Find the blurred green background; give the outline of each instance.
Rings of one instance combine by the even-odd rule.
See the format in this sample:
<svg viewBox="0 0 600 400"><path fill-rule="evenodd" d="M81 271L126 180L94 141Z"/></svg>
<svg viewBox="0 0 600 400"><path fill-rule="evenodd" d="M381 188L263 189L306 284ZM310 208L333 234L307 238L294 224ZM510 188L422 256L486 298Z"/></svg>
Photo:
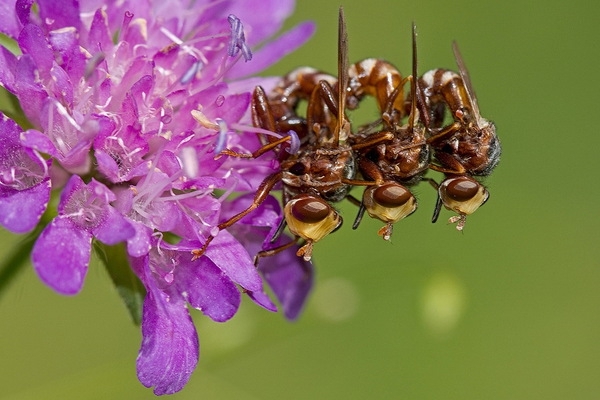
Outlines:
<svg viewBox="0 0 600 400"><path fill-rule="evenodd" d="M456 68L451 49L452 39L459 42L485 117L496 121L504 152L501 164L487 181L491 194L490 201L469 219L463 234L444 222L451 214L444 210L437 225L429 223L436 195L428 185L419 185L420 210L396 227L392 244L383 242L375 233L382 224L365 219L357 232L349 229L355 210L350 204L341 206L348 224L317 245L314 258L317 269L316 288L302 317L295 324L246 302L234 320L220 326L194 312L201 341L201 360L187 387L173 399L600 399L600 265L598 188L595 182L600 135L592 117L598 112L600 50L598 45L600 6L585 1L389 1L345 1L351 62L367 57L387 58L404 71L410 71L410 27L413 20L418 25L419 72L438 67ZM105 271L96 263L91 268L82 294L72 298L58 296L39 282L31 268L21 272L0 299L0 399L147 399L155 397L136 380L135 361L140 341L139 329L133 326ZM301 0L288 26L309 18L319 25L314 39L268 72L280 75L301 64L336 71L337 1ZM2 255L22 239L1 232Z"/></svg>

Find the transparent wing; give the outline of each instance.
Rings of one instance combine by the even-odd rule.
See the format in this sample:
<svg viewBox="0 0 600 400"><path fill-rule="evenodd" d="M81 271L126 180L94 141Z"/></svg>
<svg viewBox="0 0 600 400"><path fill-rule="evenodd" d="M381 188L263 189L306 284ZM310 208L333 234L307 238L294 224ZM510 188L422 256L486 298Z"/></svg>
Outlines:
<svg viewBox="0 0 600 400"><path fill-rule="evenodd" d="M480 112L476 95L472 85L469 73L459 49L457 43L453 41L453 50L461 78L464 84L468 95L472 104L474 115L479 125L481 125L482 120Z"/></svg>

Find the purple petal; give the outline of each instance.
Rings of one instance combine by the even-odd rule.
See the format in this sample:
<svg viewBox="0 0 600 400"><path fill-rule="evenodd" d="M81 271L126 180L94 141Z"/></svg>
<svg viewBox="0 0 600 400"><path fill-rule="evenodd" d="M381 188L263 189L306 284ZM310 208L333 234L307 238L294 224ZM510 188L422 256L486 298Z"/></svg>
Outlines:
<svg viewBox="0 0 600 400"><path fill-rule="evenodd" d="M229 233L223 229L208 247L205 255L216 265L234 282L251 291L262 291L262 281L256 270L256 269L245 248Z"/></svg>
<svg viewBox="0 0 600 400"><path fill-rule="evenodd" d="M172 296L155 288L153 284L150 283L143 308L142 332L143 338L137 361L137 374L140 381L145 387L154 387L155 395L171 394L179 391L185 386L196 366L199 356L199 344L197 334L183 299L178 296Z"/></svg>
<svg viewBox="0 0 600 400"><path fill-rule="evenodd" d="M16 14L20 22L24 25L29 23L30 18L30 14L31 8L35 0L17 0L15 6Z"/></svg>
<svg viewBox="0 0 600 400"><path fill-rule="evenodd" d="M67 182L63 188L60 194L60 199L58 207L59 214L65 214L65 208L68 204L69 200L78 192L85 190L85 184L80 176L76 175L72 175Z"/></svg>
<svg viewBox="0 0 600 400"><path fill-rule="evenodd" d="M77 82L84 75L87 60L84 52L79 43L79 33L74 29L63 29L58 31L53 31L49 33L49 40L53 49L60 54L60 59L61 67L66 71L73 82Z"/></svg>
<svg viewBox="0 0 600 400"><path fill-rule="evenodd" d="M255 45L276 33L281 27L284 21L293 12L295 4L294 0L247 0L243 2L231 2L227 10L241 20L248 32L248 41L250 45Z"/></svg>
<svg viewBox="0 0 600 400"><path fill-rule="evenodd" d="M134 228L136 232L134 236L128 239L127 244L127 248L128 254L134 257L140 257L146 255L150 251L151 247L151 240L152 230L145 225L139 222L131 221Z"/></svg>
<svg viewBox="0 0 600 400"><path fill-rule="evenodd" d="M142 138L139 131L129 126L123 129L117 130L114 122L103 119L98 121L100 122L101 130L94 140L95 154L98 165L98 169L110 180L115 183L127 181L133 177L145 175L148 171L148 166L143 158L148 151L148 146L147 139Z"/></svg>
<svg viewBox="0 0 600 400"><path fill-rule="evenodd" d="M219 200L213 197L208 197L193 199L190 198L181 200L179 204L186 210L185 214L183 211L179 214L180 218L173 230L174 233L181 237L187 238L197 236L197 232L203 228L198 225L198 219L202 220L205 224L214 225L218 223L217 218L220 207ZM201 245L199 243L195 243L196 244L189 249L191 250ZM190 215L194 215L196 217L190 217Z"/></svg>
<svg viewBox="0 0 600 400"><path fill-rule="evenodd" d="M111 42L110 33L108 29L108 24L106 20L106 12L102 11L102 9L97 9L94 15L90 28L88 38L89 46L88 51L99 52L106 51L104 50L110 48Z"/></svg>
<svg viewBox="0 0 600 400"><path fill-rule="evenodd" d="M306 302L307 297L312 287L314 278L314 270L312 264L304 261L301 257L296 256L294 248L278 253L272 256L262 258L259 263L258 268L262 275L282 306L286 318L293 320L297 318L301 312Z"/></svg>
<svg viewBox="0 0 600 400"><path fill-rule="evenodd" d="M247 292L247 294L253 302L262 307L270 311L274 312L278 311L277 307L271 300L268 295L264 292Z"/></svg>
<svg viewBox="0 0 600 400"><path fill-rule="evenodd" d="M93 179L86 185L78 175L72 175L62 191L58 209L60 214L71 221L74 225L91 233L107 244L115 244L134 236L136 231L127 220L108 203L116 200L116 195L103 184Z"/></svg>
<svg viewBox="0 0 600 400"><path fill-rule="evenodd" d="M8 197L0 196L0 224L9 230L15 233L25 233L31 231L38 223L47 206L50 196L51 183L49 177L39 184L26 190L16 191Z"/></svg>
<svg viewBox="0 0 600 400"><path fill-rule="evenodd" d="M219 118L224 120L229 123L239 121L248 110L251 100L251 93L243 93L225 97L223 102L217 105L213 103L203 109L203 112L209 117L214 119Z"/></svg>
<svg viewBox="0 0 600 400"><path fill-rule="evenodd" d="M30 129L22 133L22 141L24 145L33 149L37 150L42 153L48 154L54 157L58 157L59 154L56 148L50 139L43 133L34 129Z"/></svg>
<svg viewBox="0 0 600 400"><path fill-rule="evenodd" d="M113 245L131 238L136 234L136 230L128 220L112 207L107 207L108 213L106 220L93 231L95 237L102 242L108 245Z"/></svg>
<svg viewBox="0 0 600 400"><path fill-rule="evenodd" d="M272 256L260 258L258 268L280 303L287 318L292 320L298 317L304 306L313 284L314 274L312 264L295 255L298 247L294 246ZM243 243L250 254L256 254L263 249L265 243L271 248L278 246L293 239L283 235L274 245L269 243L281 217L279 204L275 198L269 197L254 211L245 217L230 229L239 240ZM252 200L252 195L244 195L227 204L223 211L223 217L227 218L246 208ZM260 290L249 294L253 301L267 309L270 309Z"/></svg>
<svg viewBox="0 0 600 400"><path fill-rule="evenodd" d="M297 245L268 257L259 258L258 269L282 306L286 318L293 320L299 316L305 304L312 287L314 278L314 270L312 264L303 260L303 258L296 256ZM255 221L259 224L263 224L260 219L255 220L250 217L255 213L252 213L230 229L235 236L243 243L250 254L255 254L264 249L264 243L268 244L271 249L293 240L286 235L282 235L273 245L264 239L272 236L269 230L273 230L277 225L268 228L261 225L252 226L247 224ZM249 294L253 301L262 306L269 309L261 300L261 295L258 290L256 293ZM271 213L265 213L268 207L261 213L266 216Z"/></svg>
<svg viewBox="0 0 600 400"><path fill-rule="evenodd" d="M15 38L17 37L21 27L15 12L15 6L14 1L5 1L0 1L0 31L10 37Z"/></svg>
<svg viewBox="0 0 600 400"><path fill-rule="evenodd" d="M41 126L41 111L49 95L39 82L39 76L32 58L28 54L24 54L18 60L15 68L14 89L12 91L18 98L23 111L33 126L37 127Z"/></svg>
<svg viewBox="0 0 600 400"><path fill-rule="evenodd" d="M98 166L98 170L104 175L112 182L120 182L123 180L119 175L119 165L113 157L108 153L101 148L97 148L94 153Z"/></svg>
<svg viewBox="0 0 600 400"><path fill-rule="evenodd" d="M245 63L238 63L227 75L228 79L235 79L257 73L272 65L288 54L294 51L305 43L313 34L315 30L315 24L312 22L305 22L300 24L291 30L285 33L275 40L266 44L260 49L255 51L253 62Z"/></svg>
<svg viewBox="0 0 600 400"><path fill-rule="evenodd" d="M17 65L17 58L9 51L5 47L0 47L0 83L8 90L13 93L16 91L15 84L15 73Z"/></svg>
<svg viewBox="0 0 600 400"><path fill-rule="evenodd" d="M75 227L67 218L57 217L46 227L37 240L32 251L32 260L34 268L42 281L59 293L67 295L76 294L81 290L90 259L92 235L86 231Z"/></svg>
<svg viewBox="0 0 600 400"><path fill-rule="evenodd" d="M73 86L70 78L67 72L58 65L54 65L50 72L53 84L48 88L52 90L52 95L57 98L61 100L65 104L72 108L74 97Z"/></svg>
<svg viewBox="0 0 600 400"><path fill-rule="evenodd" d="M281 208L278 200L270 194L260 205L257 209L247 215L238 222L238 226L244 224L256 228L269 228L268 233L264 239L265 243L269 243L271 239L277 231L280 222L283 217L281 213ZM250 194L246 194L238 197L232 201L223 205L222 216L225 219L230 218L236 214L246 209L252 203L254 195ZM256 236L251 239L256 239ZM255 250L260 251L261 249Z"/></svg>
<svg viewBox="0 0 600 400"><path fill-rule="evenodd" d="M13 120L0 113L0 224L16 233L23 233L29 231L35 227L46 208L50 195L50 181L48 177L48 167L46 162L34 151L22 145L20 139L21 129Z"/></svg>
<svg viewBox="0 0 600 400"><path fill-rule="evenodd" d="M154 66L151 60L143 58L135 58L132 62L125 71L125 72L118 86L114 88L115 90L109 106L110 109L114 108L118 110L121 106L124 99L131 87L143 77L152 75Z"/></svg>
<svg viewBox="0 0 600 400"><path fill-rule="evenodd" d="M240 305L241 297L239 290L233 282L216 266L206 258L202 258L200 262L191 262L180 265L176 272L175 280L179 290L193 307L200 310L207 316L217 322L225 322L235 315ZM185 257L189 258L187 251Z"/></svg>
<svg viewBox="0 0 600 400"><path fill-rule="evenodd" d="M41 19L48 23L48 30L55 30L66 27L74 27L79 31L80 23L79 0L63 0L59 2L55 0L38 0L37 2Z"/></svg>
<svg viewBox="0 0 600 400"><path fill-rule="evenodd" d="M42 73L44 78L48 78L54 59L54 55L46 37L46 36L40 27L32 24L29 24L24 27L19 36L18 42L24 53L30 55L34 61L37 70Z"/></svg>
<svg viewBox="0 0 600 400"><path fill-rule="evenodd" d="M274 226L279 222L281 215L281 208L278 200L274 197L269 195L260 205L259 207L240 220L239 223L253 226L269 228ZM232 217L245 209L253 203L254 194L246 194L237 197L233 200L223 205L222 210L222 218L227 219Z"/></svg>
<svg viewBox="0 0 600 400"><path fill-rule="evenodd" d="M40 124L44 131L51 139L56 146L59 153L58 159L63 167L70 172L82 175L88 174L92 166L89 149L95 136L100 131L101 125L97 119L89 118L79 124L68 109L57 98L49 97L38 111Z"/></svg>

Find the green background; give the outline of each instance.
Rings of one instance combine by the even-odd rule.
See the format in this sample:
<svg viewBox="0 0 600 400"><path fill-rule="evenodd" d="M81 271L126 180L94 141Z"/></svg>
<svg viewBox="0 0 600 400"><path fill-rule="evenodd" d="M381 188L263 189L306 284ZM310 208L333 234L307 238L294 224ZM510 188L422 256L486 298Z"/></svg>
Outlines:
<svg viewBox="0 0 600 400"><path fill-rule="evenodd" d="M500 165L487 181L491 194L490 201L469 219L463 234L444 222L451 214L444 210L437 225L429 223L436 195L428 185L418 186L419 211L396 227L392 244L383 242L375 233L382 224L366 219L356 232L349 229L355 210L349 203L341 206L347 222L343 229L317 244L314 257L317 270L316 288L301 319L292 324L245 301L238 316L224 325L215 324L194 311L201 342L201 360L187 387L172 399L600 399L600 263L597 158L600 147L598 123L599 7L588 1L369 1L346 1L351 62L370 56L389 59L403 71L410 71L410 22L418 24L419 72L438 67L455 68L450 42L458 40L478 96L483 116L496 122L504 152ZM90 269L83 292L74 298L59 296L39 282L31 268L22 271L0 298L0 399L150 399L154 394L136 381L135 361L140 341L140 330L133 326L105 271L96 262ZM336 71L337 1L300 1L288 26L309 18L317 21L318 34L305 46L268 72L279 75L301 64ZM22 239L1 232L2 254L6 253ZM366 106L366 119L376 115Z"/></svg>

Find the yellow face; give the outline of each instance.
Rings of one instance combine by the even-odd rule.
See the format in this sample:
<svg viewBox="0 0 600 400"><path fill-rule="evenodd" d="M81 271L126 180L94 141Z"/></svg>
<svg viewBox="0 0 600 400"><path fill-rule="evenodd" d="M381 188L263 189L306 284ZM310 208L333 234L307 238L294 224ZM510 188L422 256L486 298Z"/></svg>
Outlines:
<svg viewBox="0 0 600 400"><path fill-rule="evenodd" d="M363 204L367 212L372 218L376 218L388 224L379 230L379 235L388 241L391 237L392 231L392 224L412 214L417 208L417 201L410 191L402 185L395 182L386 182L380 185L367 187L363 194Z"/></svg>
<svg viewBox="0 0 600 400"><path fill-rule="evenodd" d="M284 213L286 222L291 233L302 238L307 241L316 242L320 240L339 227L342 222L341 216L325 201L318 197L305 194L301 194L296 196L285 204Z"/></svg>
<svg viewBox="0 0 600 400"><path fill-rule="evenodd" d="M489 197L489 193L485 187L472 178L465 176L459 176L446 179L440 185L438 189L439 196L446 208L459 214L460 215L450 218L449 222L452 223L458 222L457 229L462 230L466 221L466 216L472 214L482 205L486 202Z"/></svg>

